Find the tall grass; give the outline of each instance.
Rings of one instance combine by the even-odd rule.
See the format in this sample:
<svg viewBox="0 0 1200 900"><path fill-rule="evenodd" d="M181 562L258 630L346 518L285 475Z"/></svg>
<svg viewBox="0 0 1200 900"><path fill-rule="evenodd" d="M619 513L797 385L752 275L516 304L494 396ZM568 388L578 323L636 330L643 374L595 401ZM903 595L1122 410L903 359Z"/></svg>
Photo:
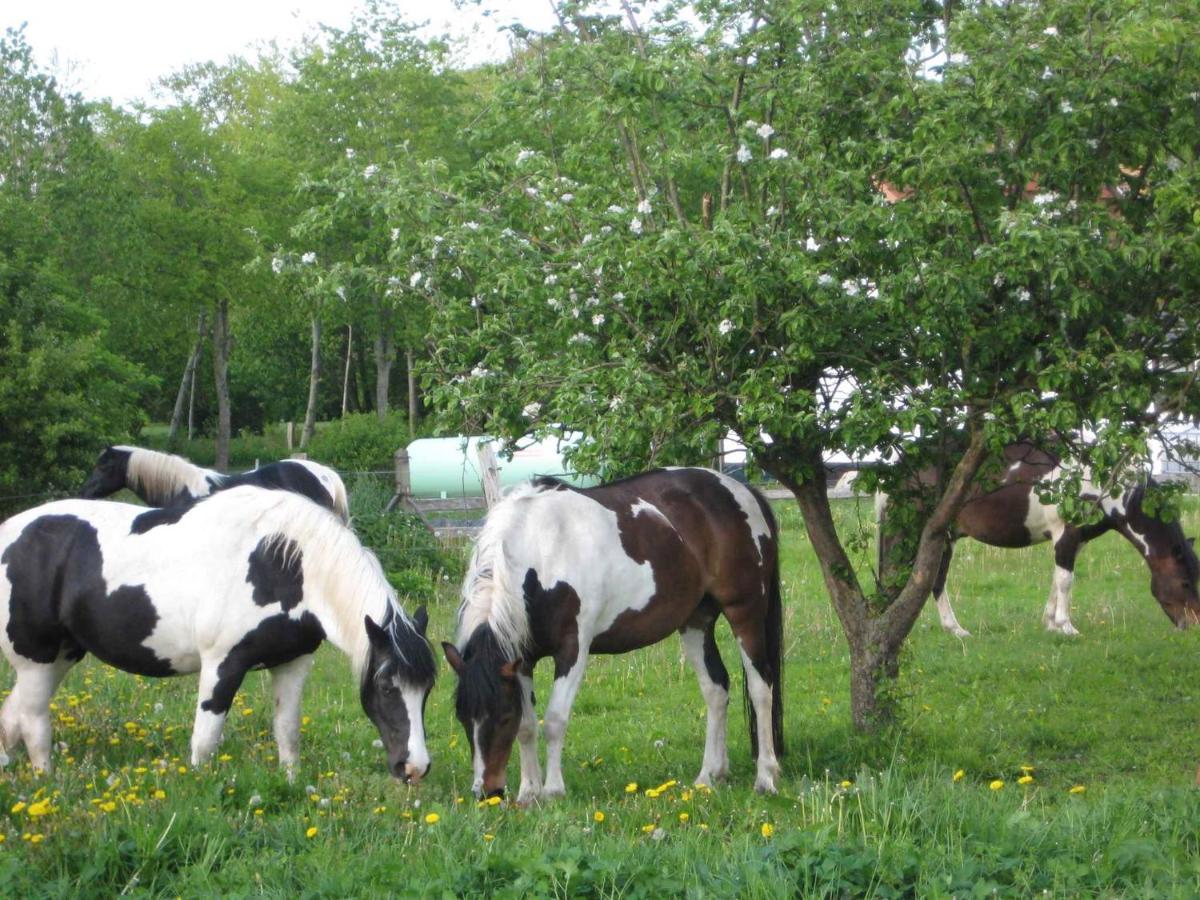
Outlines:
<svg viewBox="0 0 1200 900"><path fill-rule="evenodd" d="M564 759L568 797L533 809L475 804L470 795L471 767L464 736L452 713L453 676L444 670L425 714L434 767L421 787L409 790L388 777L343 657L324 648L306 692L301 776L290 785L275 765L268 675L252 672L236 701L219 760L197 771L186 764L196 679L140 680L87 660L71 673L55 701L56 772L48 778L31 772L22 754L0 779L0 893L9 896L264 894L270 895L725 896L1062 896L1194 896L1200 892L1200 796L1193 787L1200 706L1200 632L1175 633L1150 596L1145 566L1129 546L1111 534L1083 550L1076 583L1078 639L1044 633L1039 620L1053 564L1047 547L1005 552L963 542L950 576L959 619L975 636L962 642L942 632L930 607L910 639L900 683L905 724L882 738L864 739L849 729L847 651L793 507L783 504L789 752L778 797L755 796L744 713L730 708L731 781L711 793L689 787L700 765L704 703L674 639L630 655L594 659L571 720ZM351 506L392 573L407 573L431 605L431 637L451 637L462 556L423 544L417 532L389 522L360 485ZM844 529L870 516L848 501L837 508ZM732 670L737 656L723 628L722 653ZM550 671L538 671L537 696L548 693ZM1200 509L1188 507L1187 531L1196 533ZM48 797L50 812L31 817L31 807Z"/></svg>

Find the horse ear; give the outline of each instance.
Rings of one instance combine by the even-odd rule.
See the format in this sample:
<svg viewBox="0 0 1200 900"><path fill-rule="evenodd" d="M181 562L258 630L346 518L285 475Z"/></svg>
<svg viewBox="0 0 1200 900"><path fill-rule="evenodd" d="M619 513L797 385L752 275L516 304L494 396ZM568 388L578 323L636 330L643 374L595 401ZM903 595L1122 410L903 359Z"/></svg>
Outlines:
<svg viewBox="0 0 1200 900"><path fill-rule="evenodd" d="M516 678L521 666L521 661L519 658L508 662L503 663L500 667L499 672L502 677L509 680L513 680Z"/></svg>
<svg viewBox="0 0 1200 900"><path fill-rule="evenodd" d="M462 675L466 668L466 664L454 644L443 641L442 644L443 651L448 663L457 674Z"/></svg>
<svg viewBox="0 0 1200 900"><path fill-rule="evenodd" d="M416 629L420 635L425 636L428 623L428 614L426 606L423 604L414 612L413 621Z"/></svg>
<svg viewBox="0 0 1200 900"><path fill-rule="evenodd" d="M390 641L386 633L382 627L375 623L369 615L364 617L364 622L367 634L372 645L381 649L385 649L390 646Z"/></svg>

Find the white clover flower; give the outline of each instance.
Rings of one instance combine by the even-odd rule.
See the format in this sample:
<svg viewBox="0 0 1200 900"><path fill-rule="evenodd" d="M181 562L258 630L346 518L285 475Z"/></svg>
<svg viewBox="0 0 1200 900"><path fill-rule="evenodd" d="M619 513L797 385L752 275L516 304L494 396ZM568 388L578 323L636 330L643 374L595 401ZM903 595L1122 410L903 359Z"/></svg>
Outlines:
<svg viewBox="0 0 1200 900"><path fill-rule="evenodd" d="M351 160L355 159L356 153L354 149L347 147L345 153L346 159Z"/></svg>
<svg viewBox="0 0 1200 900"><path fill-rule="evenodd" d="M364 179L370 179L379 172L379 166L375 164L371 164L364 169L363 174Z"/></svg>
<svg viewBox="0 0 1200 900"><path fill-rule="evenodd" d="M263 802L263 798L260 794L254 793L249 799L247 804L251 807L256 807L260 806Z"/></svg>
<svg viewBox="0 0 1200 900"><path fill-rule="evenodd" d="M519 164L523 163L536 155L535 151L527 149L521 149L516 156L516 163Z"/></svg>
<svg viewBox="0 0 1200 900"><path fill-rule="evenodd" d="M591 320L594 326L598 327L603 325L605 322L605 317L603 313L598 313L593 315Z"/></svg>
<svg viewBox="0 0 1200 900"><path fill-rule="evenodd" d="M555 274L551 273L551 274L546 275L543 281L544 285L551 286L557 283L559 277Z"/></svg>
<svg viewBox="0 0 1200 900"><path fill-rule="evenodd" d="M996 287L1002 287L1005 283L1005 279L1004 274L998 273L994 276L992 284Z"/></svg>
<svg viewBox="0 0 1200 900"><path fill-rule="evenodd" d="M771 151L769 158L775 160L788 158L789 154L788 151L782 148L777 147Z"/></svg>
<svg viewBox="0 0 1200 900"><path fill-rule="evenodd" d="M764 123L756 129L755 133L764 140L769 138L775 133L775 129L768 123Z"/></svg>
<svg viewBox="0 0 1200 900"><path fill-rule="evenodd" d="M422 280L423 276L422 272L414 272L409 279L410 288L416 288Z"/></svg>
<svg viewBox="0 0 1200 900"><path fill-rule="evenodd" d="M649 215L652 211L652 206L650 200L648 198L640 200L635 210L642 215Z"/></svg>
<svg viewBox="0 0 1200 900"><path fill-rule="evenodd" d="M537 401L526 404L522 411L522 416L528 419L535 419L539 415L543 405Z"/></svg>
<svg viewBox="0 0 1200 900"><path fill-rule="evenodd" d="M719 333L724 336L730 333L733 329L733 323L728 319L723 319L718 326Z"/></svg>
<svg viewBox="0 0 1200 900"><path fill-rule="evenodd" d="M736 153L736 158L739 163L744 164L752 160L753 157L752 152L745 144L741 144Z"/></svg>
<svg viewBox="0 0 1200 900"><path fill-rule="evenodd" d="M314 265L317 259L315 252L309 251L302 254L301 259L302 264L307 265Z"/></svg>
<svg viewBox="0 0 1200 900"><path fill-rule="evenodd" d="M589 232L584 235L581 240L581 246L586 246L591 243L594 239L594 235Z"/></svg>
<svg viewBox="0 0 1200 900"><path fill-rule="evenodd" d="M624 215L626 211L624 207L612 203L606 210L607 213L617 215Z"/></svg>
<svg viewBox="0 0 1200 900"><path fill-rule="evenodd" d="M579 319L581 314L578 307L572 307L571 312L572 318Z"/></svg>
<svg viewBox="0 0 1200 900"><path fill-rule="evenodd" d="M629 227L630 231L635 235L642 235L643 227L641 220L635 216L630 222Z"/></svg>
<svg viewBox="0 0 1200 900"><path fill-rule="evenodd" d="M1065 99L1060 102L1060 112L1065 114L1073 112L1073 106L1070 101Z"/></svg>
<svg viewBox="0 0 1200 900"><path fill-rule="evenodd" d="M1054 37L1058 36L1058 29L1054 26L1049 26L1043 30L1043 34L1047 36Z"/></svg>

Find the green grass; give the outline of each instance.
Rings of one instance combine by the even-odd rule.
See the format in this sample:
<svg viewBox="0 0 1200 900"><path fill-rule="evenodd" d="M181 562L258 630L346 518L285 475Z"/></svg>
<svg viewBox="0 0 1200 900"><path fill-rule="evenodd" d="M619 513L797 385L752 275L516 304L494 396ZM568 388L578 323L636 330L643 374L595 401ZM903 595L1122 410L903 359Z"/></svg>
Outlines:
<svg viewBox="0 0 1200 900"><path fill-rule="evenodd" d="M1075 640L1043 632L1039 621L1053 563L1047 547L1007 552L963 542L950 575L958 618L975 636L962 642L942 632L931 603L909 642L900 685L905 724L882 739L864 740L849 728L847 652L793 506L779 505L785 545L787 755L778 797L755 796L744 714L735 698L730 717L731 780L713 793L688 790L702 757L703 701L674 639L635 654L594 659L572 717L564 758L568 797L539 808L479 807L470 799L471 765L452 707L453 678L444 668L425 718L434 766L425 784L411 790L388 778L343 657L323 648L306 693L301 775L290 785L274 765L268 676L251 673L228 723L221 759L196 772L186 765L196 679L142 680L85 661L71 674L56 698L57 769L49 778L32 773L22 755L0 779L0 895L90 894L332 896L381 894L539 896L1030 896L1194 896L1200 892L1200 795L1194 787L1200 707L1200 630L1177 634L1149 595L1146 568L1132 548L1112 534L1084 549L1078 571L1074 620L1083 635ZM385 566L432 599L431 637L451 637L462 553L435 553L414 533L365 511L360 524L384 549ZM837 507L845 529L870 518L869 504ZM49 796L54 811L36 818L13 806ZM1189 505L1186 531L1196 534L1200 508ZM539 698L548 693L548 665L537 681ZM356 490L357 510L378 502ZM723 653L732 670L735 655L724 633ZM1017 785L1023 766L1032 767L1033 782ZM644 790L677 781L654 798Z"/></svg>

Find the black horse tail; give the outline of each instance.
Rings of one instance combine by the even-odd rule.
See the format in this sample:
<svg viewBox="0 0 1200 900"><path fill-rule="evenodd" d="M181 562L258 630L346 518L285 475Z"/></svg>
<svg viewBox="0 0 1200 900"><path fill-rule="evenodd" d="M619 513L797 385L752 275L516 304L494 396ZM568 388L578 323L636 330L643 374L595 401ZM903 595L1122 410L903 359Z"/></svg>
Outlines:
<svg viewBox="0 0 1200 900"><path fill-rule="evenodd" d="M776 758L782 758L784 754L784 739L783 718L784 666L783 615L778 552L778 527L768 503L760 497L759 501L770 527L775 552L767 587L767 606L764 619L764 643L762 657L756 667L764 679L772 689L772 736ZM753 704L750 700L748 678L743 677L743 697L748 716L751 751L753 758L758 756L757 718Z"/></svg>

